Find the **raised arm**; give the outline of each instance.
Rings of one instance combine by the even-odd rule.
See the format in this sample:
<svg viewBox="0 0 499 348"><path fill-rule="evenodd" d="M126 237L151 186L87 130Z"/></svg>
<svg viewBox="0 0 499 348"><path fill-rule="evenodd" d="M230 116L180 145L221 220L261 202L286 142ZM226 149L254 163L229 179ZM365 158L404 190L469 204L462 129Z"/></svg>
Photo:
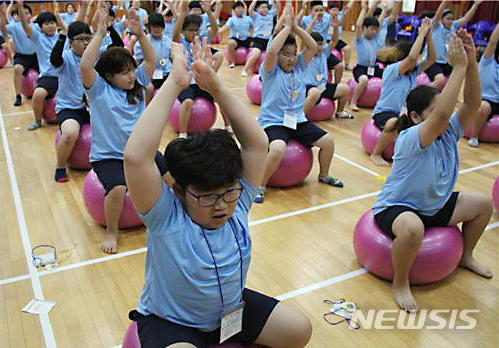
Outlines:
<svg viewBox="0 0 499 348"><path fill-rule="evenodd" d="M468 59L468 64L466 72L465 82L463 92L463 102L458 110L458 117L465 130L478 113L482 98L480 77L478 70L478 64L476 60L476 50L472 36L465 31L467 30L460 30L457 34L461 37Z"/></svg>
<svg viewBox="0 0 499 348"><path fill-rule="evenodd" d="M317 22L318 16L317 14L314 14L310 23L306 29L306 30L308 33L312 33L314 30L315 26ZM299 22L298 22L299 24L301 23ZM298 18L297 19L298 21Z"/></svg>
<svg viewBox="0 0 499 348"><path fill-rule="evenodd" d="M401 13L403 2L399 0L396 0L393 4L392 9L390 15L389 24L390 24L394 23L397 19L399 13Z"/></svg>
<svg viewBox="0 0 499 348"><path fill-rule="evenodd" d="M372 2L371 6L369 6L369 8L367 12L366 17L370 17L374 15L374 13L379 6L381 2L381 0L374 0L376 1Z"/></svg>
<svg viewBox="0 0 499 348"><path fill-rule="evenodd" d="M137 36L141 49L144 59L143 63L146 71L150 79L152 77L157 65L157 56L155 50L146 34L144 32L141 24L140 19L135 9L132 9L130 14L131 18L129 22L129 26L131 33Z"/></svg>
<svg viewBox="0 0 499 348"><path fill-rule="evenodd" d="M299 37L304 46L302 53L304 57L304 63L307 64L310 62L317 51L317 43L307 31L300 27L296 20L293 23L293 30Z"/></svg>
<svg viewBox="0 0 499 348"><path fill-rule="evenodd" d="M7 18L10 19L12 16L12 12L14 8L14 0L11 0L7 8L6 13Z"/></svg>
<svg viewBox="0 0 499 348"><path fill-rule="evenodd" d="M255 5L256 7L257 0L252 0L252 1L248 9L248 14L250 17L253 16L255 9Z"/></svg>
<svg viewBox="0 0 499 348"><path fill-rule="evenodd" d="M355 0L349 0L349 1L346 7L342 10L343 16L343 17L340 24L341 25L343 24L343 20L345 17L350 11L352 9L355 2Z"/></svg>
<svg viewBox="0 0 499 348"><path fill-rule="evenodd" d="M86 48L82 56L80 64L81 75L82 77L82 82L85 88L90 88L94 83L97 73L94 68L96 62L99 56L100 52L100 48L103 40L106 35L107 31L106 30L108 13L106 8L100 5L95 16L98 24L98 29L93 38L89 44Z"/></svg>
<svg viewBox="0 0 499 348"><path fill-rule="evenodd" d="M50 61L53 66L57 68L61 67L64 63L63 56L63 52L66 39L66 35L65 33L61 33L58 39L51 52Z"/></svg>
<svg viewBox="0 0 499 348"><path fill-rule="evenodd" d="M499 23L497 23L495 28L489 40L489 42L484 52L483 56L487 59L493 58L496 51L499 39Z"/></svg>
<svg viewBox="0 0 499 348"><path fill-rule="evenodd" d="M332 39L330 41L328 45L328 52L330 52L335 48L339 38L339 28L340 22L337 16L331 14L331 21L330 25L332 25L333 29Z"/></svg>
<svg viewBox="0 0 499 348"><path fill-rule="evenodd" d="M77 14L75 20L76 21L80 21L84 22L87 16L88 8L90 3L86 1L84 1L79 5Z"/></svg>
<svg viewBox="0 0 499 348"><path fill-rule="evenodd" d="M443 0L440 4L435 13L435 15L433 19L433 26L434 26L439 23L442 19L443 18L443 14L447 6L447 0Z"/></svg>
<svg viewBox="0 0 499 348"><path fill-rule="evenodd" d="M366 0L362 0L361 9L359 16L356 23L356 28L355 30L356 38L359 39L363 36L362 35L363 30L362 30L364 19L366 15L367 7L367 2Z"/></svg>
<svg viewBox="0 0 499 348"><path fill-rule="evenodd" d="M171 54L173 62L172 68L168 78L159 90L156 97L149 104L134 128L126 145L124 155L124 167L127 186L134 204L140 212L145 213L153 206L161 194L162 186L161 175L155 163L155 156L168 118L166 110L171 110L176 99L182 90L189 86L190 80L190 74L187 67L187 57L182 45L174 42L171 49Z"/></svg>
<svg viewBox="0 0 499 348"><path fill-rule="evenodd" d="M271 0L272 6L272 8L275 8L277 16L281 11L281 2L279 0L275 1L277 0Z"/></svg>
<svg viewBox="0 0 499 348"><path fill-rule="evenodd" d="M266 56L264 62L265 71L268 73L272 70L277 62L279 52L283 46L284 43L292 31L293 23L293 19L291 13L291 6L287 4L283 15L284 25L283 29L279 32L271 42L267 50Z"/></svg>
<svg viewBox="0 0 499 348"><path fill-rule="evenodd" d="M421 147L425 148L432 144L436 138L442 134L447 130L450 117L456 104L462 82L466 74L468 63L467 54L463 46L462 40L453 33L449 43L448 54L448 59L453 68L452 72L446 85L442 92L436 97L435 106L431 114L426 120L422 122L419 132L420 142Z"/></svg>
<svg viewBox="0 0 499 348"><path fill-rule="evenodd" d="M54 9L53 11L56 18L57 24L62 31L67 32L67 27L64 21L61 19L59 10L59 6L56 0L54 0L53 6L54 4Z"/></svg>
<svg viewBox="0 0 499 348"><path fill-rule="evenodd" d="M223 5L221 0L215 0L215 10L214 15L217 20L221 17L220 16ZM218 23L217 24L218 26Z"/></svg>
<svg viewBox="0 0 499 348"><path fill-rule="evenodd" d="M5 39L8 36L8 32L7 28L8 20L6 14L6 7L4 3L0 4L0 28L2 33Z"/></svg>
<svg viewBox="0 0 499 348"><path fill-rule="evenodd" d="M28 37L30 37L33 35L33 31L27 18L24 12L23 5L23 0L16 0L16 6L21 22L23 29Z"/></svg>
<svg viewBox="0 0 499 348"><path fill-rule="evenodd" d="M479 6L483 0L475 0L472 6L464 16L459 19L460 21L460 26L463 26L470 22L473 18Z"/></svg>
<svg viewBox="0 0 499 348"><path fill-rule="evenodd" d="M424 43L425 38L430 37L429 33L431 24L431 19L425 18L421 26L417 37L410 51L408 56L400 62L399 67L399 75L402 75L411 70L415 67L418 62L419 56ZM430 60L433 59L433 65L435 58L434 46L432 52L430 50L430 46L428 46L428 58L426 62L432 61ZM430 53L434 56L430 57Z"/></svg>
<svg viewBox="0 0 499 348"><path fill-rule="evenodd" d="M186 1L181 1L180 4L180 13L175 23L175 25L172 36L172 41L176 42L180 42L181 33L182 27L186 17L187 17L189 11L188 2Z"/></svg>
<svg viewBox="0 0 499 348"><path fill-rule="evenodd" d="M300 26L302 21L302 20L305 15L307 9L307 5L309 1L310 0L303 0L301 9L297 15L296 20L299 24ZM291 6L289 2L286 2L286 8L288 5Z"/></svg>
<svg viewBox="0 0 499 348"><path fill-rule="evenodd" d="M202 5L203 9L208 16L209 22L210 22L211 32L211 38L212 38L218 33L219 27L216 19L211 9L211 4L210 0L203 0Z"/></svg>

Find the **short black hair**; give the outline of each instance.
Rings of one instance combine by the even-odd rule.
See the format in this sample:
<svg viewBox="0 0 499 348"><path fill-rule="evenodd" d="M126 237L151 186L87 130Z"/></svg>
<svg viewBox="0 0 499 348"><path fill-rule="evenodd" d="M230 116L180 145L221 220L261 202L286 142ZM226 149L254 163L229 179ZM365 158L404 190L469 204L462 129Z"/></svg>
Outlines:
<svg viewBox="0 0 499 348"><path fill-rule="evenodd" d="M66 11L67 9L70 5L74 8L72 9L76 9L76 8L74 4L70 2L71 3L67 3L66 6Z"/></svg>
<svg viewBox="0 0 499 348"><path fill-rule="evenodd" d="M268 2L266 1L257 1L256 5L255 6L255 10L256 10L262 5L267 5L268 7Z"/></svg>
<svg viewBox="0 0 499 348"><path fill-rule="evenodd" d="M111 6L108 10L109 14L110 17L115 18L116 16L116 14L112 7Z"/></svg>
<svg viewBox="0 0 499 348"><path fill-rule="evenodd" d="M323 2L322 1L314 0L315 1L311 1L310 4L310 8L314 8L316 6L323 6Z"/></svg>
<svg viewBox="0 0 499 348"><path fill-rule="evenodd" d="M170 17L173 16L173 12L169 9L165 14L166 17Z"/></svg>
<svg viewBox="0 0 499 348"><path fill-rule="evenodd" d="M192 1L188 4L190 10L196 8L202 9L202 7L200 1Z"/></svg>
<svg viewBox="0 0 499 348"><path fill-rule="evenodd" d="M314 40L318 43L323 43L324 39L322 35L318 32L313 32L310 34Z"/></svg>
<svg viewBox="0 0 499 348"><path fill-rule="evenodd" d="M338 8L340 7L338 2L336 1L331 1L328 3L328 7L331 8Z"/></svg>
<svg viewBox="0 0 499 348"><path fill-rule="evenodd" d="M164 153L168 170L179 186L185 191L189 185L200 191L209 191L218 189L235 183L241 178L243 167L241 152L234 139L227 131L220 129L213 129L205 133L198 133L186 139L176 139L169 143Z"/></svg>
<svg viewBox="0 0 499 348"><path fill-rule="evenodd" d="M238 7L244 7L244 5L242 1L235 1L232 6L232 9L236 9Z"/></svg>
<svg viewBox="0 0 499 348"><path fill-rule="evenodd" d="M194 25L199 29L202 23L202 19L201 16L197 15L187 15L182 26L182 30L184 30L188 27L192 25Z"/></svg>
<svg viewBox="0 0 499 348"><path fill-rule="evenodd" d="M285 42L284 42L282 47L289 45L297 45L295 36L291 34L286 38Z"/></svg>
<svg viewBox="0 0 499 348"><path fill-rule="evenodd" d="M44 23L48 23L53 22L57 23L57 20L55 16L52 12L44 11L45 12L41 12L37 17L35 23L37 23L39 25L40 29Z"/></svg>
<svg viewBox="0 0 499 348"><path fill-rule="evenodd" d="M381 15L382 11L382 9L378 7L377 7L373 14L374 17L377 17Z"/></svg>
<svg viewBox="0 0 499 348"><path fill-rule="evenodd" d="M32 14L32 10L29 5L25 4L23 4L23 8L28 10L30 14ZM13 11L12 9L12 14L19 15L17 9L17 7L14 7Z"/></svg>
<svg viewBox="0 0 499 348"><path fill-rule="evenodd" d="M425 11L421 13L418 17L418 19L430 18L430 19L434 17L436 13L433 11Z"/></svg>
<svg viewBox="0 0 499 348"><path fill-rule="evenodd" d="M449 9L445 9L447 10L444 10L442 17L443 18L450 14L452 15L454 13Z"/></svg>
<svg viewBox="0 0 499 348"><path fill-rule="evenodd" d="M379 27L379 23L378 20L374 17L373 16L369 16L364 19L362 27L368 27L373 26L377 28Z"/></svg>
<svg viewBox="0 0 499 348"><path fill-rule="evenodd" d="M80 21L76 21L72 23L71 23L68 28L68 33L67 35L70 40L72 40L77 36L81 34L87 34L91 35L91 31L90 27L87 23Z"/></svg>
<svg viewBox="0 0 499 348"><path fill-rule="evenodd" d="M148 26L149 28L154 27L160 27L165 28L165 23L164 18L161 14L157 13L153 13L149 15L148 20Z"/></svg>

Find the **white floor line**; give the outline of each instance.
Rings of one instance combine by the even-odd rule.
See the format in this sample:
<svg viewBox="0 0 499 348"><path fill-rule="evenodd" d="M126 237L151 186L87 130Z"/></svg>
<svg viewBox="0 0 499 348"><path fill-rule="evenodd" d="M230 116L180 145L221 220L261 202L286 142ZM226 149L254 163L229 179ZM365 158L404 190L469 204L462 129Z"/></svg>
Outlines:
<svg viewBox="0 0 499 348"><path fill-rule="evenodd" d="M378 177L382 176L382 175L365 167L354 162L350 160L335 153L334 156L334 157L339 159L345 162L362 170L374 176Z"/></svg>
<svg viewBox="0 0 499 348"><path fill-rule="evenodd" d="M0 280L0 286L8 284L25 280L30 279L30 276L27 274L19 276L3 279L4 280Z"/></svg>
<svg viewBox="0 0 499 348"><path fill-rule="evenodd" d="M459 174L463 174L474 171L478 170L492 166L499 165L499 161L496 161L492 162L477 166L465 169L459 171Z"/></svg>
<svg viewBox="0 0 499 348"><path fill-rule="evenodd" d="M30 110L29 111L17 112L13 113L3 114L4 117L8 116L12 116L24 114L31 113L34 111Z"/></svg>
<svg viewBox="0 0 499 348"><path fill-rule="evenodd" d="M43 291L41 285L39 276L35 267L31 261L32 257L32 247L30 242L23 208L18 185L16 177L5 127L4 118L0 116L0 128L6 163L8 168L16 211L19 227L30 278L35 298L40 299L44 299ZM47 348L56 348L56 344L54 335L50 320L48 315L40 315L39 318L46 345Z"/></svg>
<svg viewBox="0 0 499 348"><path fill-rule="evenodd" d="M367 270L363 268L356 270L339 276L322 281L290 292L277 296L276 299L282 301L316 290L348 279L356 277L363 274L367 272Z"/></svg>
<svg viewBox="0 0 499 348"><path fill-rule="evenodd" d="M497 221L497 222L489 224L486 226L485 231L497 228L498 226L499 228L499 221Z"/></svg>

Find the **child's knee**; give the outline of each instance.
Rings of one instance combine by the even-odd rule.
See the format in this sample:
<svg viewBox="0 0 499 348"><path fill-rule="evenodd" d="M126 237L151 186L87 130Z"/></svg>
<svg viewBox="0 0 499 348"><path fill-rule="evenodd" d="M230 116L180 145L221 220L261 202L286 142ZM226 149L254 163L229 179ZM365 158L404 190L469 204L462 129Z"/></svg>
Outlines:
<svg viewBox="0 0 499 348"><path fill-rule="evenodd" d="M397 130L396 126L399 120L395 117L394 117L387 120L383 129L383 132L388 133L392 133L397 131Z"/></svg>
<svg viewBox="0 0 499 348"><path fill-rule="evenodd" d="M341 62L339 63L336 65L335 64L334 70L337 72L342 71L340 72L344 71L344 63Z"/></svg>
<svg viewBox="0 0 499 348"><path fill-rule="evenodd" d="M416 214L412 213L403 213L396 218L393 223L392 228L394 234L399 238L404 238L408 242L415 245L419 244L422 240L424 235L425 229L422 221Z"/></svg>
<svg viewBox="0 0 499 348"><path fill-rule="evenodd" d="M309 90L307 97L309 97L315 99L319 99L321 95L321 93L318 88L316 88L314 87Z"/></svg>
<svg viewBox="0 0 499 348"><path fill-rule="evenodd" d="M322 149L326 150L330 150L334 149L334 141L332 135L329 133L327 133L318 140L315 144L317 146Z"/></svg>
<svg viewBox="0 0 499 348"><path fill-rule="evenodd" d="M367 85L368 81L368 76L366 75L361 75L358 80L359 80L358 82L358 86L361 85Z"/></svg>
<svg viewBox="0 0 499 348"><path fill-rule="evenodd" d="M229 48L235 48L237 47L237 43L236 41L231 39L232 40L229 40L228 44Z"/></svg>
<svg viewBox="0 0 499 348"><path fill-rule="evenodd" d="M44 88L38 87L34 90L33 97L34 99L38 99L42 98L45 99L48 95L48 93Z"/></svg>
<svg viewBox="0 0 499 348"><path fill-rule="evenodd" d="M269 157L272 159L276 160L280 160L285 157L284 156L286 151L286 144L284 141L280 140L275 140L270 143L269 148Z"/></svg>
<svg viewBox="0 0 499 348"><path fill-rule="evenodd" d="M302 347L306 346L310 339L313 330L312 325L308 317L301 312L300 311L296 311L293 316L292 320L294 325L290 326L291 330L287 332L287 336L289 340L289 347Z"/></svg>
<svg viewBox="0 0 499 348"><path fill-rule="evenodd" d="M24 71L24 67L22 65L18 64L17 63L14 67L14 70L15 74L22 74Z"/></svg>

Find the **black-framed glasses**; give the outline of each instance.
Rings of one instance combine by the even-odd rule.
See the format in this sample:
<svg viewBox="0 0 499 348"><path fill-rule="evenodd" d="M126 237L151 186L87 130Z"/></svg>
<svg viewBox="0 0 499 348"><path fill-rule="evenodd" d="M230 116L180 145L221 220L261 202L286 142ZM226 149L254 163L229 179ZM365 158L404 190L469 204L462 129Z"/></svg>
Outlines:
<svg viewBox="0 0 499 348"><path fill-rule="evenodd" d="M237 201L239 198L243 189L241 186L237 188L231 189L221 194L217 194L197 195L188 190L186 191L197 199L200 206L203 207L210 207L216 205L220 199L223 199L225 203L231 203Z"/></svg>

